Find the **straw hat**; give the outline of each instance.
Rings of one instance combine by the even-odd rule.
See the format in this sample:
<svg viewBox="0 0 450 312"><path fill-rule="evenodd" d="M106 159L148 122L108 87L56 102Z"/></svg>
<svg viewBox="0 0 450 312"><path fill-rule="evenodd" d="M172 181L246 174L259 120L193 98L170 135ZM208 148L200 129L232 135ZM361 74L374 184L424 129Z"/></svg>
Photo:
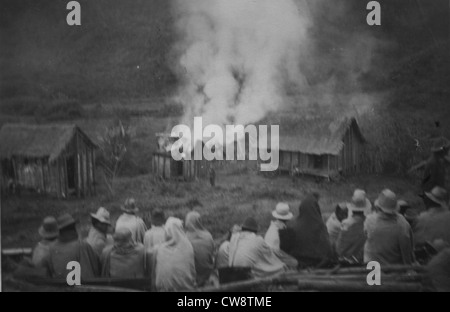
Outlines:
<svg viewBox="0 0 450 312"><path fill-rule="evenodd" d="M366 192L362 190L358 189L357 188L354 192L351 202L347 204L347 208L352 211L361 212L367 211L371 209L372 208L372 204L370 202L366 197Z"/></svg>
<svg viewBox="0 0 450 312"><path fill-rule="evenodd" d="M429 199L435 203L436 203L443 207L447 207L448 205L449 196L447 191L444 188L437 186L433 188L431 192L425 192L425 194Z"/></svg>
<svg viewBox="0 0 450 312"><path fill-rule="evenodd" d="M53 217L49 216L44 219L42 224L38 231L39 235L43 238L46 239L50 239L55 238L59 236L59 232L57 220Z"/></svg>
<svg viewBox="0 0 450 312"><path fill-rule="evenodd" d="M280 220L284 220L287 221L292 219L293 218L293 214L290 212L290 208L288 204L286 203L278 203L275 209L272 213L273 217Z"/></svg>
<svg viewBox="0 0 450 312"><path fill-rule="evenodd" d="M139 208L136 205L135 199L133 198L129 198L125 200L124 206L121 207L121 210L126 213L133 214L137 214L135 213L139 212Z"/></svg>
<svg viewBox="0 0 450 312"><path fill-rule="evenodd" d="M375 202L375 206L379 208L384 212L388 214L396 214L398 205L397 204L397 197L395 193L388 189L384 189L380 194Z"/></svg>
<svg viewBox="0 0 450 312"><path fill-rule="evenodd" d="M100 207L95 214L91 213L91 217L97 220L102 223L106 224L111 225L110 218L110 213L105 208L101 207Z"/></svg>

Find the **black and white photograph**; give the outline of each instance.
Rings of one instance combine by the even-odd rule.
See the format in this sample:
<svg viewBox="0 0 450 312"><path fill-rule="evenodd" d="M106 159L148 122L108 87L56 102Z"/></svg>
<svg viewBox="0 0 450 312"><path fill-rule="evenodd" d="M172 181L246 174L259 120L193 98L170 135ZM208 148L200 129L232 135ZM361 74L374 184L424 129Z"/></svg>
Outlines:
<svg viewBox="0 0 450 312"><path fill-rule="evenodd" d="M450 292L450 0L435 0L0 0L0 184L1 292L154 292L173 293L164 299L168 308L190 307L204 309L242 307L281 308L280 293L351 292Z"/></svg>

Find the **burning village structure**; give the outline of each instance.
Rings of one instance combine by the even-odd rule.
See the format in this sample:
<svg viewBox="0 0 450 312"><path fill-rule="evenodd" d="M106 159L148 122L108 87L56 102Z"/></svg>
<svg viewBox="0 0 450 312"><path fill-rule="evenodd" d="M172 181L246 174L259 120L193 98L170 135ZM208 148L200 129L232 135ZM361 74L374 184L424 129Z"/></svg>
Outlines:
<svg viewBox="0 0 450 312"><path fill-rule="evenodd" d="M174 179L188 181L192 181L201 178L207 178L211 164L209 161L204 160L194 160L194 156L189 160L184 159L179 161L174 160L171 154L171 150L173 143L178 139L166 133L157 133L156 136L157 147L153 154L152 169L153 174L164 179Z"/></svg>

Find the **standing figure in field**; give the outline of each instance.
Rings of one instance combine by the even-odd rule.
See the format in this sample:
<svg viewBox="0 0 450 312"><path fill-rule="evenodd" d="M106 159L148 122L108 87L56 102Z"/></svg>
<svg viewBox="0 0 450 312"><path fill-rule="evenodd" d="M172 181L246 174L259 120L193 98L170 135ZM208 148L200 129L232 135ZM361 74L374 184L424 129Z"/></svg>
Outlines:
<svg viewBox="0 0 450 312"><path fill-rule="evenodd" d="M215 244L212 235L203 226L201 222L201 218L198 212L193 211L187 214L185 223L186 235L192 245L194 250L195 264L197 286L202 287L205 285L214 269L214 258Z"/></svg>
<svg viewBox="0 0 450 312"><path fill-rule="evenodd" d="M214 168L212 164L209 169L209 173L210 185L213 187L215 187L216 179L216 173Z"/></svg>
<svg viewBox="0 0 450 312"><path fill-rule="evenodd" d="M152 255L153 263L152 275L154 286L157 291L179 291L192 290L196 284L196 276L194 250L184 231L182 221L176 218L170 217L167 221L165 226L166 234L166 242L158 246Z"/></svg>
<svg viewBox="0 0 450 312"><path fill-rule="evenodd" d="M134 198L130 198L125 201L125 205L121 208L124 213L119 217L116 223L116 230L120 228L128 228L132 234L132 238L135 243L143 243L146 230L146 226L144 222L141 218L136 215L139 211L139 209L136 205Z"/></svg>
<svg viewBox="0 0 450 312"><path fill-rule="evenodd" d="M58 237L59 233L57 221L54 217L50 216L44 219L42 224L38 231L41 238L41 240L35 247L32 254L32 260L31 258L32 263L36 268L40 268L44 267L44 261L48 256L50 251L50 247L55 241Z"/></svg>
<svg viewBox="0 0 450 312"><path fill-rule="evenodd" d="M300 267L318 267L326 265L333 261L333 253L327 229L321 216L320 208L318 202L317 196L312 195L308 195L302 202L299 208L299 213L298 217L288 224L288 228L293 232L294 243L289 244L288 249L284 251L296 258ZM282 242L281 246L286 245Z"/></svg>
<svg viewBox="0 0 450 312"><path fill-rule="evenodd" d="M164 227L165 221L165 215L163 211L159 209L157 209L152 212L151 221L151 228L145 233L144 240L144 246L147 252L150 252L159 245L165 242L166 238L166 235Z"/></svg>
<svg viewBox="0 0 450 312"><path fill-rule="evenodd" d="M286 271L287 267L275 254L268 244L264 240L262 237L257 235L258 227L256 220L250 217L245 220L242 226L241 232L235 233L232 237L229 246L229 267L250 268L254 278L259 278L267 277Z"/></svg>
<svg viewBox="0 0 450 312"><path fill-rule="evenodd" d="M107 234L109 229L111 225L110 220L110 213L104 207L100 207L96 213L91 215L91 221L92 225L89 231L86 241L94 250L100 257L105 247L113 245L113 239L111 235Z"/></svg>
<svg viewBox="0 0 450 312"><path fill-rule="evenodd" d="M103 253L102 258L102 277L121 278L143 278L147 276L145 263L146 259L144 246L138 243L136 244L132 239L131 231L126 228L118 228L114 234L114 245L106 248Z"/></svg>
<svg viewBox="0 0 450 312"><path fill-rule="evenodd" d="M397 197L391 190L385 189L374 203L377 208L377 212L370 215L366 218L364 228L367 238L364 249L364 262L376 261L383 265L392 265L396 264L403 265L411 265L415 260L413 249L414 243L412 230L407 220L401 215L397 213Z"/></svg>
<svg viewBox="0 0 450 312"><path fill-rule="evenodd" d="M76 222L70 214L64 214L57 219L60 234L57 240L50 247L50 251L48 257L45 259L44 264L47 269L49 277L65 280L68 272L67 265L70 262L75 261L79 263L81 268L81 279L89 279L101 276L100 275L100 259L91 246L79 237L76 227Z"/></svg>

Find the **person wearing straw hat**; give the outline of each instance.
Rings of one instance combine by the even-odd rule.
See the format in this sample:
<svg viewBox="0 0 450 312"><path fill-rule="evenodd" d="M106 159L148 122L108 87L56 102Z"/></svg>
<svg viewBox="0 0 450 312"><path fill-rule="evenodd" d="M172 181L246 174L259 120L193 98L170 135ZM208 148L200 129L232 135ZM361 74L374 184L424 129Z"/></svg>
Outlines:
<svg viewBox="0 0 450 312"><path fill-rule="evenodd" d="M351 203L347 203L348 210L353 212L350 216L342 222L341 231L336 242L336 251L339 259L345 259L353 263L363 263L364 247L366 239L364 231L365 214L370 210L372 206L365 196L365 192L360 190L356 190Z"/></svg>
<svg viewBox="0 0 450 312"><path fill-rule="evenodd" d="M135 243L139 243L143 244L145 234L147 230L145 223L137 214L139 212L139 208L137 206L134 198L128 198L125 202L124 206L120 207L123 213L117 220L115 229L126 228L130 229L132 234L132 238Z"/></svg>
<svg viewBox="0 0 450 312"><path fill-rule="evenodd" d="M272 211L272 216L274 219L271 223L267 232L264 238L265 242L271 247L278 258L290 268L296 269L298 265L297 260L282 250L280 246L281 242L280 234L283 238L283 240L294 240L292 232L287 230L287 222L293 219L293 215L288 204L286 203L278 203L274 211Z"/></svg>
<svg viewBox="0 0 450 312"><path fill-rule="evenodd" d="M419 215L414 226L414 231L416 243L416 246L420 246L428 242L432 244L438 240L442 240L450 244L450 225L449 196L448 192L442 187L437 186L429 192L424 193L431 202L430 208L426 211Z"/></svg>
<svg viewBox="0 0 450 312"><path fill-rule="evenodd" d="M113 240L112 236L108 234L108 230L110 229L111 225L110 218L110 214L108 210L102 207L100 207L95 214L91 212L91 221L92 225L89 231L86 241L94 250L100 257L105 247L113 244Z"/></svg>
<svg viewBox="0 0 450 312"><path fill-rule="evenodd" d="M409 265L413 264L415 260L413 250L414 243L412 230L406 219L397 212L397 197L395 193L388 189L384 189L379 195L375 203L378 212L372 214L367 217L364 225L364 229L367 239L364 248L364 262L376 261L383 265L392 265L396 264Z"/></svg>
<svg viewBox="0 0 450 312"><path fill-rule="evenodd" d="M271 223L265 235L264 240L272 249L276 250L280 250L280 240L279 231L287 228L287 222L293 218L293 214L290 211L290 206L286 203L278 203L274 211L272 211L272 215L274 219Z"/></svg>
<svg viewBox="0 0 450 312"><path fill-rule="evenodd" d="M49 216L44 218L43 222L38 231L41 238L41 241L37 244L33 250L32 256L31 260L33 265L37 268L42 268L44 265L44 260L48 255L50 250L50 246L55 242L59 235L58 224L57 226L57 221L53 216Z"/></svg>
<svg viewBox="0 0 450 312"><path fill-rule="evenodd" d="M60 233L58 239L51 245L49 255L44 262L48 272L48 275L52 278L65 280L68 272L67 267L67 263L74 261L80 263L81 271L81 279L88 279L98 277L100 276L100 259L90 245L83 240L80 239L76 226L77 222L71 215L66 213L57 218L58 228Z"/></svg>
<svg viewBox="0 0 450 312"><path fill-rule="evenodd" d="M372 211L372 205L370 201L366 196L366 192L365 191L360 189L356 189L354 192L350 203L346 204L349 211L349 216L351 216L354 210L355 211L363 211L366 216L370 214Z"/></svg>
<svg viewBox="0 0 450 312"><path fill-rule="evenodd" d="M258 229L258 225L255 219L249 216L244 222L241 228L241 232L236 233L232 236L229 247L229 267L250 268L254 278L259 278L267 277L286 271L288 267L278 258L274 252L261 236L257 235Z"/></svg>
<svg viewBox="0 0 450 312"><path fill-rule="evenodd" d="M422 181L422 197L427 208L427 209L432 205L433 205L429 198L425 193L429 192L436 186L444 188L446 187L446 168L449 162L448 155L450 147L450 141L444 137L440 137L434 140L431 150L433 155L427 160L425 164L425 168Z"/></svg>

